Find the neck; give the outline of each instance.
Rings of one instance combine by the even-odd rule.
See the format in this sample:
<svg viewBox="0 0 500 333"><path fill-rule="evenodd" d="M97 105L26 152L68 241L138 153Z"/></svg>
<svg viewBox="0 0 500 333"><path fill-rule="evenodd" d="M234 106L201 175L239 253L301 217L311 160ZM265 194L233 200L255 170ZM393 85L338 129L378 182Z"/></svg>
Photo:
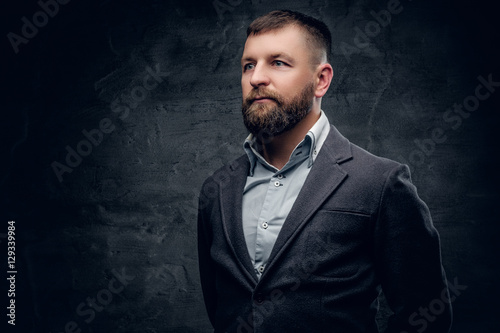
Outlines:
<svg viewBox="0 0 500 333"><path fill-rule="evenodd" d="M306 117L299 122L294 128L279 135L274 137L270 142L263 145L262 148L262 155L268 163L280 170L287 163L290 158L291 154L297 145L303 140L307 133L320 117L320 111L318 107L317 111L313 108Z"/></svg>

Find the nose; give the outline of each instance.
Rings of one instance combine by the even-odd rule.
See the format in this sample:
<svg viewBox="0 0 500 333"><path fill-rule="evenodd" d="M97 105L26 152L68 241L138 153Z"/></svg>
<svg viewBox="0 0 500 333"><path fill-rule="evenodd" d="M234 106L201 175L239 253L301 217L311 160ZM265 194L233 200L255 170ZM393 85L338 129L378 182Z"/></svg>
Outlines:
<svg viewBox="0 0 500 333"><path fill-rule="evenodd" d="M269 77L264 67L257 64L253 70L251 74L250 80L250 84L255 88L257 88L260 86L265 86L269 85L270 81Z"/></svg>

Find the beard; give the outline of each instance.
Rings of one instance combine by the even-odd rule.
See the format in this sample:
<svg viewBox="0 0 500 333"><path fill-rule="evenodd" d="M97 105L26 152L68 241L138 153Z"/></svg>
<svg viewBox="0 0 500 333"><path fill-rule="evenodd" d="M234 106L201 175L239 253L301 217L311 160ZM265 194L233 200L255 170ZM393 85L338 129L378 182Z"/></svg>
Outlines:
<svg viewBox="0 0 500 333"><path fill-rule="evenodd" d="M260 141L266 141L293 128L303 119L307 116L312 108L314 93L314 86L311 81L304 88L298 96L288 101L276 92L270 91L265 88L260 87L251 91L244 100L242 106L243 121L247 129ZM253 103L256 96L265 97L274 101L274 103L270 102L265 104Z"/></svg>

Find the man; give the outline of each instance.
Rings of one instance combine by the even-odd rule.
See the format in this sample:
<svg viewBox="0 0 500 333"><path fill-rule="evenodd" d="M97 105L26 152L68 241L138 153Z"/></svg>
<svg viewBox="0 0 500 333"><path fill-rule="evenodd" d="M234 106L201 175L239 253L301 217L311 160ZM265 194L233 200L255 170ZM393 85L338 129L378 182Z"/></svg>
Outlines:
<svg viewBox="0 0 500 333"><path fill-rule="evenodd" d="M419 198L411 182L407 166L371 154L349 142L329 122L321 108L321 101L328 89L334 73L327 57L330 51L330 33L325 24L313 18L291 11L274 11L257 19L249 26L241 63L242 67L243 119L250 133L244 144L245 154L207 179L202 188L199 207L198 232L200 275L207 312L216 332L334 332L339 333L378 332L375 316L377 311L379 293L382 288L393 314L388 321L387 332L448 332L451 321L451 307L440 255L439 236L432 223L427 207Z"/></svg>

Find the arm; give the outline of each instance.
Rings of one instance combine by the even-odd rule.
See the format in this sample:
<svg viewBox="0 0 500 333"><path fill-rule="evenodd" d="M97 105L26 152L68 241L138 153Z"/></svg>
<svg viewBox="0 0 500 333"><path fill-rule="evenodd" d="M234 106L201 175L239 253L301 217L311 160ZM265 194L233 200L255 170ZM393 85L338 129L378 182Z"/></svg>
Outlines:
<svg viewBox="0 0 500 333"><path fill-rule="evenodd" d="M211 323L214 328L214 320L215 316L216 300L215 272L215 268L211 260L210 251L212 240L212 232L211 232L208 209L210 204L202 188L200 195L198 211L198 254L200 278L204 299L206 309Z"/></svg>
<svg viewBox="0 0 500 333"><path fill-rule="evenodd" d="M411 182L409 170L407 166L400 165L389 172L379 204L379 214L375 230L375 248L377 273L389 305L394 313L389 319L388 326L386 333L448 333L451 325L451 308L445 274L441 264L440 242L438 233L433 225L428 208L418 196L415 187Z"/></svg>

